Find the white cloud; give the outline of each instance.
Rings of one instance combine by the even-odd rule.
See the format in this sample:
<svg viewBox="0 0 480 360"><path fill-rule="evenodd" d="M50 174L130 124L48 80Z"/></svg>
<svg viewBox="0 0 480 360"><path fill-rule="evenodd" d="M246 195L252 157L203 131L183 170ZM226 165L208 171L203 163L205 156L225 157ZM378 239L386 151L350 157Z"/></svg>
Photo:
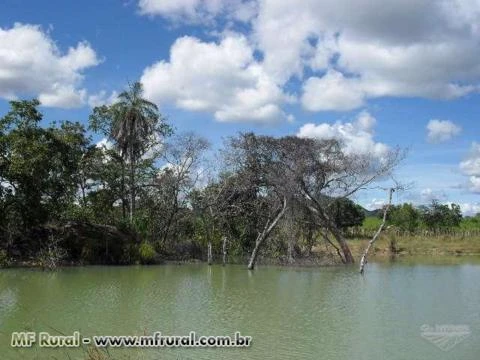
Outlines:
<svg viewBox="0 0 480 360"><path fill-rule="evenodd" d="M311 77L304 83L301 101L304 108L311 111L330 110L335 110L344 111L358 108L364 104L364 94L357 79L347 78L341 73L334 70L330 70L321 78L315 77Z"/></svg>
<svg viewBox="0 0 480 360"><path fill-rule="evenodd" d="M85 42L80 42L74 47L70 47L64 55L47 32L43 31L39 26L33 25L16 23L12 28L0 28L0 97L10 99L22 96L37 96L44 106L68 108L80 106L86 101L86 90L81 87L84 69L95 66L100 62L94 50Z"/></svg>
<svg viewBox="0 0 480 360"><path fill-rule="evenodd" d="M480 3L473 2L422 0L397 1L393 0L348 1L326 0L307 0L300 2L276 0L261 1L260 12L255 23L255 35L259 40L259 48L265 52L265 68L283 78L302 73L305 65L309 65L314 71L326 67L330 69L324 77L312 76L318 84L321 78L326 85L330 85L332 67L344 76L336 75L334 86L338 92L354 99L349 107L340 100L332 101L331 105L312 107L312 101L303 101L304 106L311 110L349 109L355 106L360 107L366 99L384 96L413 96L448 99L462 96L477 89L480 78L480 65L477 60L480 55L480 45L477 41ZM322 94L326 86L319 86L317 90L310 84L307 94L310 99L328 97ZM320 54L320 66L314 66L317 62L313 59ZM333 54L339 58L331 65Z"/></svg>
<svg viewBox="0 0 480 360"><path fill-rule="evenodd" d="M354 2L347 0L174 0L139 0L138 4L141 14L166 17L178 22L200 22L214 29L209 34L224 34L237 21L247 22L241 28L249 42L250 54L256 54L250 61L254 63L271 88L280 93L292 79L300 83L301 104L309 111L345 111L362 107L368 100L383 97L417 97L437 99L453 99L480 90L480 44L477 40L480 33L480 2L476 0L363 0ZM232 121L244 118L243 112L229 104L223 104L224 110L215 115ZM281 101L252 112L256 118L277 116L280 112ZM175 98L180 106L189 108L206 106L203 101L197 97L188 100ZM183 70L198 72L198 70L187 67ZM217 60L222 66L225 60Z"/></svg>
<svg viewBox="0 0 480 360"><path fill-rule="evenodd" d="M112 91L110 95L104 90L102 90L99 92L88 96L88 105L93 108L98 106L105 105L110 105L114 103L117 99L118 97L118 92L116 91Z"/></svg>
<svg viewBox="0 0 480 360"><path fill-rule="evenodd" d="M389 150L389 147L385 144L375 141L374 136L374 128L376 121L374 117L365 111L359 114L354 122L338 122L334 124L322 123L317 125L312 123L308 123L302 126L298 131L297 136L302 137L321 139L337 139L343 143L346 153L351 154L370 154L378 158L383 158Z"/></svg>
<svg viewBox="0 0 480 360"><path fill-rule="evenodd" d="M187 36L177 39L170 49L170 61L160 61L145 69L141 78L145 91L146 97L158 103L173 103L180 108L193 111L204 111L213 113L216 120L225 122L234 121L272 122L290 119L289 115L285 114L281 108L282 104L291 100L264 70L262 66L253 56L253 50L244 36L229 34L219 42L204 42L194 37Z"/></svg>
<svg viewBox="0 0 480 360"><path fill-rule="evenodd" d="M102 138L101 140L96 143L96 147L102 149L109 150L113 149L114 143L109 140L106 138Z"/></svg>
<svg viewBox="0 0 480 360"><path fill-rule="evenodd" d="M441 201L446 200L447 196L446 195L443 191L433 190L430 188L426 188L422 190L421 189L420 195L421 203L430 203L434 200Z"/></svg>
<svg viewBox="0 0 480 360"><path fill-rule="evenodd" d="M480 193L480 144L473 141L469 155L462 161L460 163L459 167L461 172L465 175L469 177L469 182L467 186L469 190L475 193Z"/></svg>
<svg viewBox="0 0 480 360"><path fill-rule="evenodd" d="M473 216L480 212L480 204L478 203L463 203L459 204L463 215L466 216Z"/></svg>
<svg viewBox="0 0 480 360"><path fill-rule="evenodd" d="M427 131L427 140L432 143L438 143L445 142L460 134L461 130L461 127L448 120L441 120L433 119L428 122L426 127Z"/></svg>
<svg viewBox="0 0 480 360"><path fill-rule="evenodd" d="M470 154L460 163L460 168L462 172L466 175L473 176L480 176L480 144L473 141L471 148Z"/></svg>
<svg viewBox="0 0 480 360"><path fill-rule="evenodd" d="M249 21L256 13L257 2L252 0L139 0L138 4L141 14L153 16L161 16L169 18L175 21L183 22L204 23L212 22L216 16L221 14L238 21Z"/></svg>
<svg viewBox="0 0 480 360"><path fill-rule="evenodd" d="M370 211L381 209L386 205L386 201L383 199L379 199L373 198L369 203L365 205L365 208Z"/></svg>

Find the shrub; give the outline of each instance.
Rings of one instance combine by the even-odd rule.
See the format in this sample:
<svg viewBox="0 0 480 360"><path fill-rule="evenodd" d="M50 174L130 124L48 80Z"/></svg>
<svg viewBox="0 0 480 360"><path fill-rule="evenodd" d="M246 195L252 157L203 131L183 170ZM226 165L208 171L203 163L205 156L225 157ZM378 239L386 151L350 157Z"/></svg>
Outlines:
<svg viewBox="0 0 480 360"><path fill-rule="evenodd" d="M140 262L143 264L151 264L155 261L156 253L154 248L150 243L144 242L140 244L139 251Z"/></svg>
<svg viewBox="0 0 480 360"><path fill-rule="evenodd" d="M63 248L59 246L59 239L50 235L48 243L43 246L37 254L36 260L41 268L49 270L55 270L67 256L66 252Z"/></svg>
<svg viewBox="0 0 480 360"><path fill-rule="evenodd" d="M6 251L2 249L1 251L0 249L0 268L2 267L6 267L10 266L11 262L8 256Z"/></svg>

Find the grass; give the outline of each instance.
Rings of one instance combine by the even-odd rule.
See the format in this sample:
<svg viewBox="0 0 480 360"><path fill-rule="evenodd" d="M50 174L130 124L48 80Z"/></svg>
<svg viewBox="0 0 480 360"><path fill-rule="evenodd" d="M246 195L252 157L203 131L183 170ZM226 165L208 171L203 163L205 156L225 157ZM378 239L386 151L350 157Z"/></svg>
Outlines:
<svg viewBox="0 0 480 360"><path fill-rule="evenodd" d="M392 255L391 246L393 242L397 255L429 255L433 256L438 255L480 255L480 236L445 235L434 236L410 235L406 235L398 236L387 231L381 235L372 248L371 256L388 256ZM350 239L348 242L352 252L356 258L360 258L370 239Z"/></svg>

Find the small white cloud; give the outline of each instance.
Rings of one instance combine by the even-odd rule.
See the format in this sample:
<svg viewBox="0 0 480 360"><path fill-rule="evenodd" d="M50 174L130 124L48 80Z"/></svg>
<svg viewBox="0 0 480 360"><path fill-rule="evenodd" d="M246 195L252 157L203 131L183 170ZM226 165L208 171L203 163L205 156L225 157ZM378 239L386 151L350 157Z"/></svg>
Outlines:
<svg viewBox="0 0 480 360"><path fill-rule="evenodd" d="M469 155L460 163L460 169L465 175L474 176L480 176L480 144L473 141Z"/></svg>
<svg viewBox="0 0 480 360"><path fill-rule="evenodd" d="M468 189L472 192L476 193L480 193L480 177L476 176L470 176L469 179Z"/></svg>
<svg viewBox="0 0 480 360"><path fill-rule="evenodd" d="M324 123L318 124L308 123L302 126L298 131L297 136L301 137L321 139L338 139L343 145L346 153L351 154L367 154L372 155L377 158L383 158L388 153L389 149L388 145L374 141L374 127L377 120L369 113L363 110L353 122L339 122L332 124Z"/></svg>
<svg viewBox="0 0 480 360"><path fill-rule="evenodd" d="M0 28L0 97L8 99L24 96L37 96L44 106L67 108L82 106L86 100L86 90L81 87L83 76L83 70L98 65L100 61L95 52L87 42L80 42L74 47L70 47L66 54L62 53L48 32L43 31L40 26L16 23L12 28Z"/></svg>
<svg viewBox="0 0 480 360"><path fill-rule="evenodd" d="M114 90L109 96L108 94L105 90L101 90L101 91L95 94L88 96L88 105L93 108L98 106L105 105L110 105L114 103L118 98L118 93Z"/></svg>
<svg viewBox="0 0 480 360"><path fill-rule="evenodd" d="M424 188L420 193L421 203L430 203L434 200L441 201L445 200L447 196L446 195L443 191L435 191L430 188Z"/></svg>
<svg viewBox="0 0 480 360"><path fill-rule="evenodd" d="M209 23L213 22L214 18L220 15L224 15L229 19L245 22L251 20L257 11L257 1L253 0L139 0L138 4L141 14L145 15L166 17L178 22L195 23Z"/></svg>
<svg viewBox="0 0 480 360"><path fill-rule="evenodd" d="M480 193L480 144L473 141L469 155L462 161L460 163L459 167L461 172L465 175L469 177L469 182L467 188L472 192L476 193Z"/></svg>
<svg viewBox="0 0 480 360"><path fill-rule="evenodd" d="M113 148L113 142L112 142L106 138L102 138L101 140L96 143L96 147L99 148L103 149L110 150Z"/></svg>
<svg viewBox="0 0 480 360"><path fill-rule="evenodd" d="M448 120L441 120L433 119L428 122L426 129L427 129L427 140L431 143L438 143L445 142L460 134L461 130L461 127Z"/></svg>
<svg viewBox="0 0 480 360"><path fill-rule="evenodd" d="M374 198L367 204L366 204L365 208L370 211L381 209L386 205L386 201L383 199L378 199Z"/></svg>

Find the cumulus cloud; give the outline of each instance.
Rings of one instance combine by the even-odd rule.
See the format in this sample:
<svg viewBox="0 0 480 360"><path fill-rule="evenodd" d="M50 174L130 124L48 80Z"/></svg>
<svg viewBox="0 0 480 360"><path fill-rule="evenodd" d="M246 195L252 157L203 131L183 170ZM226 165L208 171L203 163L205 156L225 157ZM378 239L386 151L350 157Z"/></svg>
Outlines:
<svg viewBox="0 0 480 360"><path fill-rule="evenodd" d="M257 2L252 0L139 0L138 5L141 14L153 16L163 16L178 21L198 23L200 22L207 23L213 21L215 17L221 14L238 21L249 21L256 13Z"/></svg>
<svg viewBox="0 0 480 360"><path fill-rule="evenodd" d="M213 113L216 120L225 122L238 121L250 121L264 123L292 119L281 108L282 104L292 100L271 78L264 70L262 66L253 56L253 50L244 36L233 34L225 36L220 42L204 42L194 37L187 36L177 39L170 49L170 60L157 62L144 70L141 81L144 85L146 97L158 103L174 103L177 107L192 111L204 111Z"/></svg>
<svg viewBox="0 0 480 360"><path fill-rule="evenodd" d="M478 203L462 203L460 204L459 204L463 215L466 216L473 216L479 213L480 213L480 204Z"/></svg>
<svg viewBox="0 0 480 360"><path fill-rule="evenodd" d="M303 105L309 110L329 110L334 107L343 110L361 106L367 99L384 96L413 96L448 99L462 96L477 89L480 76L480 66L477 60L480 53L480 46L476 40L477 30L479 4L473 2L460 8L451 1L415 0L399 1L389 0L378 0L353 2L326 0L308 0L300 2L267 0L261 1L260 12L255 23L255 34L259 41L259 47L265 54L265 66L267 70L286 78L303 72L306 65L315 70L326 67L328 71L321 76L313 75L314 83L331 84L332 71L336 71L334 86L338 92L354 99L349 107L340 101L332 101L331 105L313 107L311 101L302 101ZM324 86L313 87L307 80L307 88L304 97L323 99ZM319 62L313 61L319 55L322 60L317 68L311 65ZM475 15L464 16L476 9ZM424 16L425 12L429 14L428 20Z"/></svg>
<svg viewBox="0 0 480 360"><path fill-rule="evenodd" d="M245 27L248 37L260 55L262 70L276 85L283 87L292 78L298 78L302 85L302 105L310 111L338 110L342 111L360 107L370 99L387 96L402 97L419 97L439 99L451 99L463 96L479 89L480 73L480 44L477 40L480 33L480 5L479 1L453 0L373 0L352 2L347 0L305 0L298 2L287 0L230 0L226 1L214 0L139 0L140 11L145 14L178 18L188 21L201 18L210 19L218 18L233 19L243 12L243 21L248 21L250 26ZM214 26L225 23L213 21Z"/></svg>
<svg viewBox="0 0 480 360"><path fill-rule="evenodd" d="M334 70L330 70L322 77L311 77L304 83L301 101L304 108L311 111L322 111L333 110L344 111L358 108L364 104L364 93L358 80L353 78L347 78L341 73Z"/></svg>
<svg viewBox="0 0 480 360"><path fill-rule="evenodd" d="M420 194L420 198L422 203L430 203L434 200L441 201L446 200L447 197L444 191L433 190L430 188L426 188L421 190Z"/></svg>
<svg viewBox="0 0 480 360"><path fill-rule="evenodd" d="M302 126L298 131L297 136L302 137L321 139L338 139L344 146L345 152L351 154L369 154L381 159L389 152L389 147L385 144L375 141L374 136L374 128L377 120L368 112L364 111L359 114L354 122L339 122L332 124L324 123L318 124L308 123Z"/></svg>
<svg viewBox="0 0 480 360"><path fill-rule="evenodd" d="M466 175L473 176L480 176L480 144L473 141L471 148L470 154L460 164L460 168L462 172Z"/></svg>
<svg viewBox="0 0 480 360"><path fill-rule="evenodd" d="M438 143L445 142L460 134L461 130L461 127L448 120L441 120L433 119L428 122L426 127L427 131L427 140L431 143Z"/></svg>
<svg viewBox="0 0 480 360"><path fill-rule="evenodd" d="M93 108L98 106L105 105L110 105L114 103L118 98L118 94L119 95L117 91L112 91L109 96L109 94L105 90L101 90L100 92L93 94L89 95L88 98L88 105Z"/></svg>
<svg viewBox="0 0 480 360"><path fill-rule="evenodd" d="M469 177L467 186L469 190L475 193L480 193L480 144L473 141L469 155L462 161L460 163L459 167L461 172L465 175Z"/></svg>
<svg viewBox="0 0 480 360"><path fill-rule="evenodd" d="M370 202L365 205L365 208L370 211L381 209L386 205L386 201L383 199L378 199L374 198L370 200Z"/></svg>
<svg viewBox="0 0 480 360"><path fill-rule="evenodd" d="M40 26L16 23L12 28L0 28L0 97L10 99L22 96L37 96L43 105L55 107L70 108L82 105L86 100L86 90L81 87L83 76L83 70L98 65L100 61L95 52L87 42L80 42L75 47L70 47L66 53L62 53L48 33L42 30Z"/></svg>

